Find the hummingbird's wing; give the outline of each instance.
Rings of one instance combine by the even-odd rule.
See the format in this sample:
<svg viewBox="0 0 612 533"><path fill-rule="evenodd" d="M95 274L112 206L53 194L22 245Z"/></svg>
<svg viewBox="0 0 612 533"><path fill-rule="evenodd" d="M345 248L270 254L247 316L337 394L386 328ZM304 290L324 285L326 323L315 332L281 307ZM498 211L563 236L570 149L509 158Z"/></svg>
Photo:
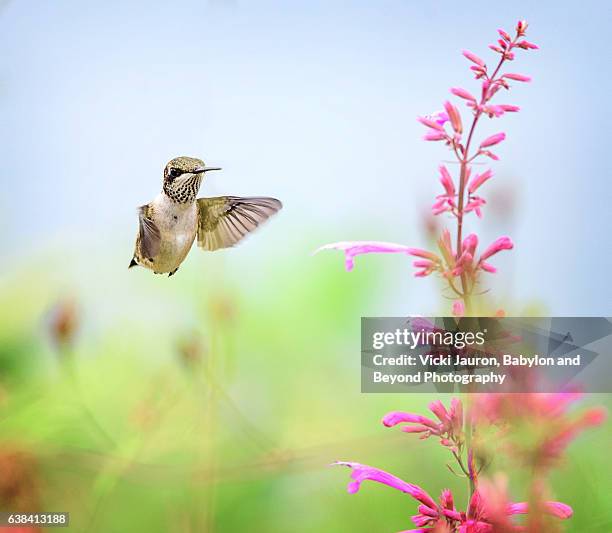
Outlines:
<svg viewBox="0 0 612 533"><path fill-rule="evenodd" d="M222 197L202 198L197 200L198 210L198 246L210 251L233 246L282 208L282 203L277 199L266 197L243 197L226 196Z"/></svg>
<svg viewBox="0 0 612 533"><path fill-rule="evenodd" d="M157 256L160 250L161 236L159 229L151 217L149 204L139 207L139 231L138 246L141 257L146 258L153 258Z"/></svg>

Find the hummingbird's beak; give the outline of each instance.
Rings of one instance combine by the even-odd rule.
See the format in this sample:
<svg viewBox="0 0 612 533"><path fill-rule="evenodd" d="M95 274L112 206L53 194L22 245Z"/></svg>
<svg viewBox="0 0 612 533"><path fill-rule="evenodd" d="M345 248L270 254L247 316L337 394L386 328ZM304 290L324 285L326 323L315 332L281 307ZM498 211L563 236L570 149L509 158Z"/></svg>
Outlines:
<svg viewBox="0 0 612 533"><path fill-rule="evenodd" d="M199 166L201 167L197 167L193 172L194 174L198 174L203 173L208 171L223 170L219 167L215 167Z"/></svg>

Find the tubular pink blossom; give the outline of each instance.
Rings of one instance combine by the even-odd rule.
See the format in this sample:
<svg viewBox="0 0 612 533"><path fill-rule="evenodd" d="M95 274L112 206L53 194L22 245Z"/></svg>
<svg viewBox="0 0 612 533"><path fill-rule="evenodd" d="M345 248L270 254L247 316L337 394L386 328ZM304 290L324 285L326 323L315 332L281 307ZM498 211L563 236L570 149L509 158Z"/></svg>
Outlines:
<svg viewBox="0 0 612 533"><path fill-rule="evenodd" d="M463 130L462 127L462 123L460 114L457 108L449 101L444 101L444 107L449 117L452 126L454 130L457 134L461 134Z"/></svg>
<svg viewBox="0 0 612 533"><path fill-rule="evenodd" d="M352 494L358 492L363 481L368 480L374 481L391 487L408 494L431 509L437 509L437 505L428 493L418 486L406 482L382 470L358 463L338 461L333 464L336 465L346 466L352 469L351 477L354 481L348 484L348 492Z"/></svg>
<svg viewBox="0 0 612 533"><path fill-rule="evenodd" d="M463 317L465 314L465 308L464 304L462 300L455 300L452 305L452 314L456 317Z"/></svg>
<svg viewBox="0 0 612 533"><path fill-rule="evenodd" d="M484 172L485 173L475 175L471 181L468 188L469 194L473 194L480 186L493 176L493 172L489 169Z"/></svg>
<svg viewBox="0 0 612 533"><path fill-rule="evenodd" d="M480 144L480 148L484 148L496 145L504 140L506 136L505 133L501 132L496 134L492 135L487 138Z"/></svg>
<svg viewBox="0 0 612 533"><path fill-rule="evenodd" d="M417 121L426 126L432 129L443 132L445 131L443 125L438 123L438 122L429 118L425 117L417 117Z"/></svg>
<svg viewBox="0 0 612 533"><path fill-rule="evenodd" d="M519 20L516 27L517 34L520 36L524 35L528 26L528 24L526 20Z"/></svg>
<svg viewBox="0 0 612 533"><path fill-rule="evenodd" d="M527 50L531 49L535 50L539 49L539 46L526 40L518 41L515 45L523 49Z"/></svg>
<svg viewBox="0 0 612 533"><path fill-rule="evenodd" d="M499 238L490 245L480 257L480 262L484 261L493 255L503 250L508 250L513 249L513 242L508 236L504 236Z"/></svg>
<svg viewBox="0 0 612 533"><path fill-rule="evenodd" d="M507 73L502 76L504 78L522 82L529 82L531 81L531 77L525 75L514 73Z"/></svg>
<svg viewBox="0 0 612 533"><path fill-rule="evenodd" d="M509 42L513 41L512 40L510 36L507 32L502 29L499 29L497 30L499 34L505 41Z"/></svg>
<svg viewBox="0 0 612 533"><path fill-rule="evenodd" d="M437 141L444 140L448 137L445 133L441 132L432 132L428 133L423 136L423 140L428 141Z"/></svg>
<svg viewBox="0 0 612 533"><path fill-rule="evenodd" d="M351 271L354 266L354 257L358 255L372 253L400 253L411 254L413 249L403 245L385 242L373 241L344 241L328 244L320 247L313 253L315 254L323 250L335 249L343 251L345 255L345 267L347 271ZM428 259L436 260L438 257L431 253Z"/></svg>
<svg viewBox="0 0 612 533"><path fill-rule="evenodd" d="M573 513L573 509L568 505L561 502L549 501L544 503L544 510L551 515L561 519L568 519L572 517ZM507 515L525 514L529 512L529 506L527 502L521 502L519 503L512 503L508 505Z"/></svg>
<svg viewBox="0 0 612 533"><path fill-rule="evenodd" d="M520 107L515 105L501 104L497 105L506 112L516 112L520 111Z"/></svg>
<svg viewBox="0 0 612 533"><path fill-rule="evenodd" d="M440 400L435 400L429 404L429 408L438 418L441 422L446 423L449 421L449 417L448 413L446 409Z"/></svg>
<svg viewBox="0 0 612 533"><path fill-rule="evenodd" d="M467 50L463 50L462 53L466 58L474 63L480 67L484 68L485 66L485 62L480 58L471 52Z"/></svg>
<svg viewBox="0 0 612 533"><path fill-rule="evenodd" d="M422 249L414 248L410 248L406 247L404 251L411 255L424 258L424 259L428 259L435 262L439 262L440 260L437 255L431 252Z"/></svg>
<svg viewBox="0 0 612 533"><path fill-rule="evenodd" d="M476 102L476 98L470 93L466 90L461 88L455 87L450 90L452 94L459 97L469 101Z"/></svg>
<svg viewBox="0 0 612 533"><path fill-rule="evenodd" d="M474 256L476 248L478 244L478 238L476 234L472 233L465 238L463 242L462 247L463 251L468 253Z"/></svg>
<svg viewBox="0 0 612 533"><path fill-rule="evenodd" d="M382 420L383 425L387 427L392 427L401 423L412 423L421 424L437 431L439 427L435 421L421 415L397 411L386 413Z"/></svg>
<svg viewBox="0 0 612 533"><path fill-rule="evenodd" d="M444 165L440 165L439 169L440 173L440 180L448 196L455 196L455 189L453 181L447 169Z"/></svg>
<svg viewBox="0 0 612 533"><path fill-rule="evenodd" d="M481 261L479 266L480 266L481 269L489 273L495 273L497 272L497 268L483 261Z"/></svg>

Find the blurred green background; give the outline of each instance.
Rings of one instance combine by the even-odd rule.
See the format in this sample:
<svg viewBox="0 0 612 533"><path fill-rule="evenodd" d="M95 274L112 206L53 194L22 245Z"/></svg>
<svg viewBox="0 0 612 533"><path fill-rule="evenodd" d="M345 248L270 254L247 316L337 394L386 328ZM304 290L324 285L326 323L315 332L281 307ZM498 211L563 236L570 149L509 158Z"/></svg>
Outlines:
<svg viewBox="0 0 612 533"><path fill-rule="evenodd" d="M400 409L426 413L429 395L364 395L359 393L359 309L366 307L390 270L367 263L349 275L343 272L339 257L332 255L270 265L243 280L232 274L223 255L205 259L208 276L202 277L198 258L188 262L172 280L138 271L129 281L84 287L73 274L68 292L43 268L31 265L3 280L0 300L2 387L0 391L0 453L2 506L70 511L73 527L82 531L397 531L407 528L417 506L411 498L384 486L367 483L357 495L347 495L348 469L327 467L334 460L352 460L383 468L437 495L444 486L454 490L458 506L465 505L466 483L447 472L448 453L432 439L424 442L379 424L386 411ZM605 530L612 522L609 504L609 427L587 432L570 447L570 454L554 478L554 497L573 505L576 515L568 524L568 531ZM122 283L130 284L131 303L121 296ZM609 403L609 397L592 397L586 403ZM514 497L520 500L524 487L514 485Z"/></svg>
<svg viewBox="0 0 612 533"><path fill-rule="evenodd" d="M509 133L488 192L484 222L470 219L467 231L478 231L484 242L509 233L517 248L495 261L501 272L490 278L490 309L504 308L511 314L610 315L610 234L593 228L608 228L609 161L605 156L608 75L601 64L608 33L607 4L596 2L560 9L556 2L470 3L367 2L183 1L29 2L14 0L0 4L0 101L3 191L0 205L0 504L6 510L70 511L73 529L86 532L395 531L410 528L415 501L389 488L367 483L358 495L347 495L348 470L328 467L333 460L351 460L383 468L437 495L444 486L454 489L459 507L465 506L466 484L448 473L445 449L383 427L379 420L389 410L427 411L428 395L360 395L359 326L361 316L449 313L434 280L414 280L406 257L358 257L354 272L345 273L339 252L310 256L321 243L368 238L425 247L440 226L424 215L439 187L435 170L446 152L419 140L423 129L413 118L439 109L450 85L475 89L459 50L484 51L499 26L510 27L519 16L531 21L530 38L543 48L521 60L515 69L535 76L532 86L516 88L504 103L519 103L525 112L485 126L483 135L502 129ZM194 155L225 169L203 185L201 195L272 195L284 200L284 211L237 249L208 255L194 249L175 277L155 276L142 269L127 270L137 225L135 209L160 191L162 165L176 155ZM567 531L611 531L609 425L581 435L553 479L554 496L576 510ZM582 402L612 404L608 394ZM525 488L515 483L513 497L520 500Z"/></svg>

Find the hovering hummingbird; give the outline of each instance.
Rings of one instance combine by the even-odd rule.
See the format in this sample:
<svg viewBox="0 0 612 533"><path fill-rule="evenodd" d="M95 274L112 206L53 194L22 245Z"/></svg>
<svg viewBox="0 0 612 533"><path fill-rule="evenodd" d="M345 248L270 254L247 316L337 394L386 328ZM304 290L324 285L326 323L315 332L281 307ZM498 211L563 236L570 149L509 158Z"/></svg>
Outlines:
<svg viewBox="0 0 612 533"><path fill-rule="evenodd" d="M182 156L169 161L164 170L162 192L151 202L138 208L139 225L134 254L128 268L140 265L158 274L167 273L170 277L176 272L190 250L197 234L198 247L210 251L234 246L262 223L281 209L282 204L278 199L267 197L244 197L228 196L204 198L196 198L205 172L222 169L206 166L201 159Z"/></svg>

